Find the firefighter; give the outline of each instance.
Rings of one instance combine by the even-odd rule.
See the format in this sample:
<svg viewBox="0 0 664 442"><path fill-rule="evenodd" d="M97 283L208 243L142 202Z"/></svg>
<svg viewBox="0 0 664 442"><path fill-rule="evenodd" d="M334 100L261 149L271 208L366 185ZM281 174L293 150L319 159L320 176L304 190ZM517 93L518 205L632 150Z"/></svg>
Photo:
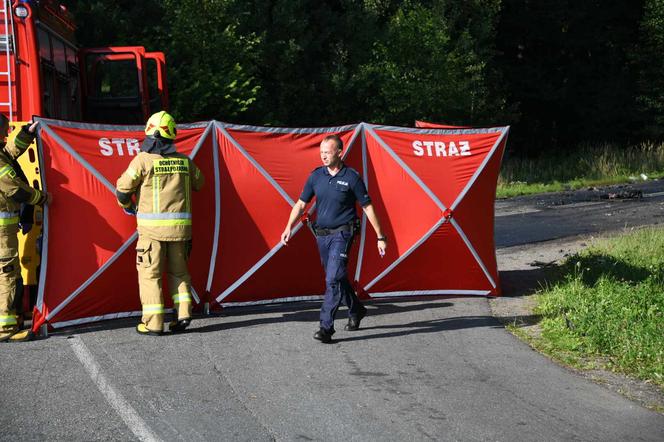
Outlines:
<svg viewBox="0 0 664 442"><path fill-rule="evenodd" d="M18 238L19 210L22 204L35 205L43 205L50 202L50 197L47 193L31 187L21 178L22 172L16 160L25 151L35 138L37 122L30 122L24 126L13 141L6 141L9 130L9 121L4 115L0 114L0 185L0 342L9 341L26 341L31 339L33 335L30 330L19 330L19 323L16 313L14 304L17 288L17 282L20 277L20 266L18 252Z"/></svg>
<svg viewBox="0 0 664 442"><path fill-rule="evenodd" d="M192 310L191 283L187 262L191 249L192 223L191 190L197 191L202 187L204 178L192 160L175 150L176 122L170 114L163 111L151 115L145 126L146 137L141 146L141 151L134 157L126 171L117 179L116 196L119 204L128 214L137 216L138 241L136 247L136 261L139 283L140 298L142 305L142 320L136 327L137 332L144 335L162 335L164 326L164 302L161 277L165 267L168 286L178 318L168 325L171 332L182 332L190 323Z"/></svg>

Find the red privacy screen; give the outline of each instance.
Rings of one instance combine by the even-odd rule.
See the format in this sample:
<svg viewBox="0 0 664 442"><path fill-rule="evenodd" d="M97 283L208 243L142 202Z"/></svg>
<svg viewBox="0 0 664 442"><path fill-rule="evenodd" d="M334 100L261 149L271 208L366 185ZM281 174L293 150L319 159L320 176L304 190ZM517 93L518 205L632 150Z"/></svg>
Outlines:
<svg viewBox="0 0 664 442"><path fill-rule="evenodd" d="M361 124L338 127L297 129L242 126L214 121L178 126L177 150L192 157L205 176L205 186L193 196L193 251L189 264L196 304L242 305L318 298L324 292L324 279L313 235L299 222L287 247L279 243L281 232L310 172L320 165L318 148L325 135L338 134L344 142L344 162L361 173L390 244L383 258L377 254L375 233L358 207L362 228L352 250L349 273L360 297L377 297L423 295L499 295L499 288L493 234L495 187L509 127L473 129L405 128ZM39 140L44 188L53 195L53 203L45 211L42 265L34 329L45 323L57 327L141 314L135 263L135 218L124 214L114 196L115 182L137 152L144 136L142 126L95 125L40 119ZM306 208L315 218L315 200Z"/></svg>

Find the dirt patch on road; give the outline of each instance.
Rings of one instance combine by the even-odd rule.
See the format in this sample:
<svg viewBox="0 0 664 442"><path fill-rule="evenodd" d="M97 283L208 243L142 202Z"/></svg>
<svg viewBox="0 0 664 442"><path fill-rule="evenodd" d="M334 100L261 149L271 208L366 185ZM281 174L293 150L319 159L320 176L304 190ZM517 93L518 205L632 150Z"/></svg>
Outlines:
<svg viewBox="0 0 664 442"><path fill-rule="evenodd" d="M499 249L497 253L498 266L500 273L503 296L488 300L493 315L505 325L514 327L518 331L517 335L522 334L526 341L537 339L541 333L539 318L533 311L536 304L534 294L548 283L555 273L553 269L562 263L564 259L588 246L595 238L578 237L571 239L557 240L521 246ZM602 369L583 370L567 367L584 377L598 383L635 401L641 405L664 414L664 391L649 383ZM602 367L604 362L598 359L590 364L597 367Z"/></svg>

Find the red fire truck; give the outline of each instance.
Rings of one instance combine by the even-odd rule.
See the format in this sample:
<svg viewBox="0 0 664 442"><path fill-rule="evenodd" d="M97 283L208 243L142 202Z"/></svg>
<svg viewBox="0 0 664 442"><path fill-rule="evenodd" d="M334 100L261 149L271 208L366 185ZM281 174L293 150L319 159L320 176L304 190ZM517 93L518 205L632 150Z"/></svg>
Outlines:
<svg viewBox="0 0 664 442"><path fill-rule="evenodd" d="M0 0L0 111L9 118L13 127L17 128L34 116L99 123L142 124L153 112L168 109L164 54L160 52L148 52L140 46L121 47L78 48L75 41L75 24L72 14L56 0ZM36 207L34 228L27 235L19 234L19 252L21 259L23 281L34 299L39 261L36 242L41 232L42 211ZM41 188L38 157L34 144L18 161L34 188ZM27 312L29 308L26 295L24 305ZM9 137L15 136L16 130Z"/></svg>
<svg viewBox="0 0 664 442"><path fill-rule="evenodd" d="M26 121L37 115L52 118L94 122L142 124L153 112L168 108L168 96L165 80L165 58L162 52L146 52L143 47L110 47L81 49L76 46L74 35L75 27L73 18L66 8L54 0L0 0L0 111L9 117L11 121Z"/></svg>

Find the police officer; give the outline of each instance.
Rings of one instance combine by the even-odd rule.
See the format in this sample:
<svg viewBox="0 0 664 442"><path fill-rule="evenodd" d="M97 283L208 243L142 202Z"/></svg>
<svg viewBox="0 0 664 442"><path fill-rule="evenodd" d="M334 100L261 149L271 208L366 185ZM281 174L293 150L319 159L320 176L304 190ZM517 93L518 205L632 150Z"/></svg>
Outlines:
<svg viewBox="0 0 664 442"><path fill-rule="evenodd" d="M18 330L18 323L14 303L17 287L17 282L20 276L20 266L18 254L18 239L19 209L22 204L35 205L42 205L50 202L50 197L47 193L30 187L27 183L16 160L28 147L34 141L37 122L29 123L23 127L14 140L9 142L5 141L9 131L9 121L4 115L0 114L0 179L0 341L25 341L31 339L32 335L30 330Z"/></svg>
<svg viewBox="0 0 664 442"><path fill-rule="evenodd" d="M116 197L126 213L137 216L138 241L136 247L140 297L142 305L142 322L137 325L137 333L145 335L159 335L163 334L164 314L164 305L161 276L166 266L168 286L177 312L177 319L168 324L171 332L183 331L190 323L192 306L191 295L191 281L187 266L187 262L191 249L192 221L191 190L198 191L203 185L203 177L197 166L186 156L177 152L174 142L176 135L176 123L170 114L162 111L150 116L145 128L146 137L141 146L141 151L131 162L116 184Z"/></svg>
<svg viewBox="0 0 664 442"><path fill-rule="evenodd" d="M387 239L383 234L377 217L365 186L358 172L344 164L341 159L343 144L338 135L329 135L320 143L320 155L323 165L311 173L298 200L293 208L281 237L282 244L287 245L290 238L292 225L299 219L307 204L315 194L317 202L317 217L314 229L323 267L325 272L326 289L320 313L320 329L314 334L314 338L324 343L330 343L334 331L334 319L341 302L347 306L349 318L345 330L354 331L359 329L360 323L366 313L366 309L359 300L349 282L347 269L348 255L356 229L357 221L355 202L359 202L376 233L378 253L383 256L387 246Z"/></svg>

